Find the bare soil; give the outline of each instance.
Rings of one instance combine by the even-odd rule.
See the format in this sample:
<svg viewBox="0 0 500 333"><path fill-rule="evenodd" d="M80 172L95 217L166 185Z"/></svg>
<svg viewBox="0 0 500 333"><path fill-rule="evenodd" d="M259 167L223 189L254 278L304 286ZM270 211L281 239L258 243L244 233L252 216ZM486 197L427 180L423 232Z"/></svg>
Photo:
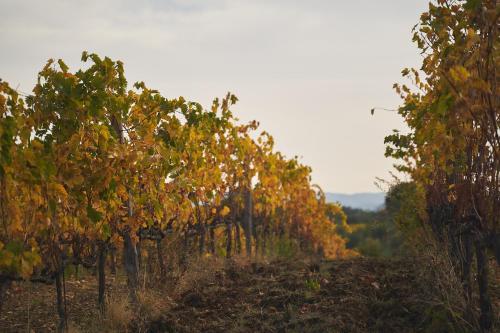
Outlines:
<svg viewBox="0 0 500 333"><path fill-rule="evenodd" d="M437 308L429 297L430 286L423 284L418 264L410 260L381 260L357 258L346 260L327 261L285 260L242 264L234 262L226 263L213 272L212 278L198 280L182 289L173 287L166 281L164 291L157 290L157 301L166 306L153 315L144 315L144 309L133 312L135 317L131 318L126 330L130 332L393 332L446 331L446 325L435 326ZM0 332L51 332L55 330L57 319L55 304L55 291L53 286L17 283L9 289L6 303L0 315ZM114 331L103 326L99 327L100 316L96 306L97 292L95 277L89 276L78 280L69 278L66 282L66 294L70 325L75 332ZM120 297L126 298L124 277L109 278L109 292ZM494 294L494 306L499 307L498 294Z"/></svg>

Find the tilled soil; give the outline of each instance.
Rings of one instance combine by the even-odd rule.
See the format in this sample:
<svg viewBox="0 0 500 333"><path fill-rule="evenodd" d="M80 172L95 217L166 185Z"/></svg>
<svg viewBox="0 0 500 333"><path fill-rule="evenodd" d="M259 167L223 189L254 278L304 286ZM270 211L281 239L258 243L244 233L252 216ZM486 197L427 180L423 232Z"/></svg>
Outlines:
<svg viewBox="0 0 500 333"><path fill-rule="evenodd" d="M380 261L360 258L353 260L328 261L310 264L299 262L277 262L268 265L254 264L243 270L229 267L221 275L217 284L196 288L183 294L178 304L151 324L149 328L151 332L378 332L406 332L417 331L425 322L425 304L418 298L420 286L415 279L415 273L410 264L397 261Z"/></svg>
<svg viewBox="0 0 500 333"><path fill-rule="evenodd" d="M431 302L428 298L430 286L422 282L418 265L410 260L379 260L363 258L345 260L325 261L286 260L242 264L231 261L213 269L211 277L197 280L180 289L170 287L157 292L156 304L169 304L153 315L143 313L144 309L135 311L126 329L114 331L143 332L406 332L433 331ZM55 296L54 286L25 284L12 285L0 317L0 332L28 332L28 321L31 332L50 332L55 330L57 318L54 302ZM97 332L113 331L98 324L101 319L96 307L97 289L95 278L91 276L84 280L68 280L66 290L69 317L75 332ZM123 278L109 279L109 292L126 299L125 284ZM437 331L447 330L441 326Z"/></svg>

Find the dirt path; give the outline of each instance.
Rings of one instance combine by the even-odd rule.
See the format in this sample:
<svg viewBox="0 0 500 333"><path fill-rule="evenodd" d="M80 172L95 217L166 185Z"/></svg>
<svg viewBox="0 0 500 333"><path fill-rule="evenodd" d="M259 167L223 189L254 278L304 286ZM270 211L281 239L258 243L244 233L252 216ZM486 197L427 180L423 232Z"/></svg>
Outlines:
<svg viewBox="0 0 500 333"><path fill-rule="evenodd" d="M358 258L350 260L326 261L314 263L302 261L279 261L271 263L256 263L244 265L230 264L214 270L210 278L199 279L182 289L160 297L168 300L169 306L150 319L133 319L127 331L170 332L413 332L427 325L428 307L421 298L425 287L417 282L415 265L406 261L380 260ZM0 315L0 332L26 332L28 319L27 309L30 298L30 325L34 332L47 332L55 329L56 313L54 303L54 291L52 286L39 286L29 294L28 285L15 285L10 291L6 306ZM95 281L90 278L85 281L68 281L67 293L70 318L81 333L95 330L98 317L95 307L96 291ZM120 292L124 282L114 281L110 286L114 293Z"/></svg>

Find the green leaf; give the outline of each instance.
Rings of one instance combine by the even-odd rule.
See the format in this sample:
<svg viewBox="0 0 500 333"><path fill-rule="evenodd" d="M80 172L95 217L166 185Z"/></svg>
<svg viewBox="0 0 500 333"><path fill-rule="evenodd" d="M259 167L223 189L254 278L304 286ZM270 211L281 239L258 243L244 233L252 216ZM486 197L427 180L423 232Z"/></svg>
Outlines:
<svg viewBox="0 0 500 333"><path fill-rule="evenodd" d="M104 236L106 237L104 238L108 238L111 237L111 229L109 225L110 224L104 224L102 227L102 231Z"/></svg>
<svg viewBox="0 0 500 333"><path fill-rule="evenodd" d="M88 58L88 52L86 51L84 51L82 52L81 61L86 62Z"/></svg>
<svg viewBox="0 0 500 333"><path fill-rule="evenodd" d="M56 211L56 203L54 199L49 199L48 203L49 209L52 215L55 215Z"/></svg>
<svg viewBox="0 0 500 333"><path fill-rule="evenodd" d="M90 220L95 223L96 223L102 219L102 213L101 213L90 206L87 206L87 215Z"/></svg>
<svg viewBox="0 0 500 333"><path fill-rule="evenodd" d="M473 10L478 9L482 2L482 0L467 0L464 6L465 8L469 10Z"/></svg>
<svg viewBox="0 0 500 333"><path fill-rule="evenodd" d="M5 249L15 255L20 255L23 249L23 244L19 241L13 240L15 241L10 241L10 242L6 244Z"/></svg>
<svg viewBox="0 0 500 333"><path fill-rule="evenodd" d="M63 60L59 59L58 62L58 63L60 67L63 72L63 73L67 73L67 72L69 68L63 61Z"/></svg>

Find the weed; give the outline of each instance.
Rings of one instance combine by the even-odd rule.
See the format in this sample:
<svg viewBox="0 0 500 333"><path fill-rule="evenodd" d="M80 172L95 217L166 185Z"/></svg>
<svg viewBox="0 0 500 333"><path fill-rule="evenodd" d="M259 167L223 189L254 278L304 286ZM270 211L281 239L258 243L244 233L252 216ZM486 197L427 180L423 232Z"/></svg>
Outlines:
<svg viewBox="0 0 500 333"><path fill-rule="evenodd" d="M127 329L130 323L133 319L134 315L131 308L128 297L119 297L116 295L109 299L106 313L105 317L98 323L98 327L96 331L115 332L127 332Z"/></svg>
<svg viewBox="0 0 500 333"><path fill-rule="evenodd" d="M305 285L307 289L315 292L319 291L321 289L321 285L319 281L317 279L311 278L313 279L308 279L305 281Z"/></svg>

